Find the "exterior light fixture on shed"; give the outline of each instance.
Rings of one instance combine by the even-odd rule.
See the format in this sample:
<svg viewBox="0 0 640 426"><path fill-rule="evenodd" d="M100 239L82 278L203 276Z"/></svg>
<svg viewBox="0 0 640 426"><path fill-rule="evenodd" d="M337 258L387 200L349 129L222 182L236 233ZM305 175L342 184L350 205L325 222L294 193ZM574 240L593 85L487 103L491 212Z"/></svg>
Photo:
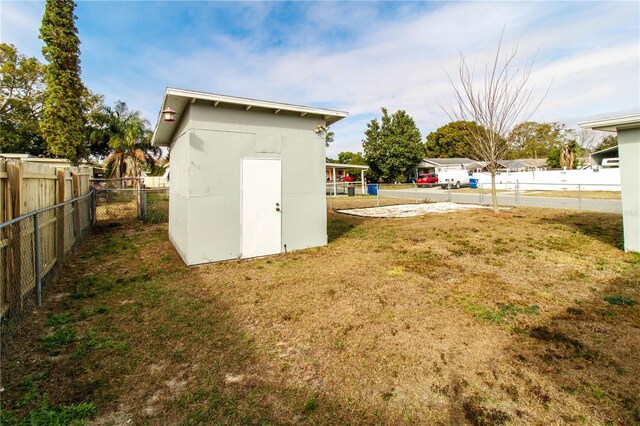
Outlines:
<svg viewBox="0 0 640 426"><path fill-rule="evenodd" d="M171 122L175 121L175 118L176 112L169 107L168 107L162 111L163 116L163 120L166 122Z"/></svg>
<svg viewBox="0 0 640 426"><path fill-rule="evenodd" d="M314 130L315 132L319 134L327 131L327 126L320 124L318 124Z"/></svg>

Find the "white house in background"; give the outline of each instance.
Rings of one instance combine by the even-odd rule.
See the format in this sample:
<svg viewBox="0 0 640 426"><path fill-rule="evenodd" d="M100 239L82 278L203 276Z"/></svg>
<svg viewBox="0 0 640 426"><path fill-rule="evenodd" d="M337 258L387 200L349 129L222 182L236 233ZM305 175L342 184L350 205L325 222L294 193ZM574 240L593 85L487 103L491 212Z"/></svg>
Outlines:
<svg viewBox="0 0 640 426"><path fill-rule="evenodd" d="M425 174L438 173L451 170L467 170L475 168L473 165L477 164L476 161L466 158L426 158L421 161L417 167L417 174Z"/></svg>
<svg viewBox="0 0 640 426"><path fill-rule="evenodd" d="M640 113L622 116L599 119L578 123L582 128L604 131L617 132L618 143L619 163L622 191L622 202L624 237L624 247L626 251L640 252Z"/></svg>
<svg viewBox="0 0 640 426"><path fill-rule="evenodd" d="M534 171L545 170L546 159L542 159L524 158L525 159L501 160L498 162L502 169L509 171Z"/></svg>
<svg viewBox="0 0 640 426"><path fill-rule="evenodd" d="M347 116L346 112L178 89L166 88L152 142L156 146L169 146L171 151L169 237L187 265L241 258L248 258L325 245L327 240L325 185L325 134L327 127Z"/></svg>
<svg viewBox="0 0 640 426"><path fill-rule="evenodd" d="M600 168L604 168L619 167L619 155L618 146L614 146L598 151L594 152L589 156L589 160L590 166L594 169Z"/></svg>

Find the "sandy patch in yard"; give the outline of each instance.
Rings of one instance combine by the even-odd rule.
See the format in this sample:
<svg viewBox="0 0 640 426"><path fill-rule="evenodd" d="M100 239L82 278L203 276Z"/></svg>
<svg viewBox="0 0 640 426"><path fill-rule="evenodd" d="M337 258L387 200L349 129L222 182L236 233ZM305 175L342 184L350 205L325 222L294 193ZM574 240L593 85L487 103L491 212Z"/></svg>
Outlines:
<svg viewBox="0 0 640 426"><path fill-rule="evenodd" d="M464 210L485 208L484 206L465 204L460 204L449 202L440 202L442 203L422 204L411 204L375 207L343 210L338 210L339 213L348 214L357 216L370 217L395 218L411 217L418 216L430 213L444 213Z"/></svg>

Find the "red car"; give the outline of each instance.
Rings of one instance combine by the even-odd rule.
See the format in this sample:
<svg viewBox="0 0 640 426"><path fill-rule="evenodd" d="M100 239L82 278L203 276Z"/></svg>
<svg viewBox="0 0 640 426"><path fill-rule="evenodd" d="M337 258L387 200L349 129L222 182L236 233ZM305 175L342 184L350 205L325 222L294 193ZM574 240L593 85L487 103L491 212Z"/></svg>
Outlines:
<svg viewBox="0 0 640 426"><path fill-rule="evenodd" d="M435 174L421 174L416 181L416 185L419 187L426 187L424 186L432 187L438 183L438 176Z"/></svg>
<svg viewBox="0 0 640 426"><path fill-rule="evenodd" d="M354 182L355 180L354 176L346 175L342 177L341 176L340 181L345 182Z"/></svg>

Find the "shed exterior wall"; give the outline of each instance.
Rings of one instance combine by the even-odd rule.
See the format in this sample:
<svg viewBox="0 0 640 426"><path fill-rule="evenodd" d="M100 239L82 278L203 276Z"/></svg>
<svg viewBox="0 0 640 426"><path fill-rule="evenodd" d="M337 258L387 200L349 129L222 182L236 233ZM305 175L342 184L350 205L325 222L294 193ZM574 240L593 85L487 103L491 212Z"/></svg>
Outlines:
<svg viewBox="0 0 640 426"><path fill-rule="evenodd" d="M276 115L272 113L246 111L242 109L216 108L209 104L195 102L190 107L174 136L179 138L171 144L170 215L170 238L187 264L191 265L242 257L241 236L241 158L276 158L282 161L282 251L289 251L327 244L325 190L325 139L314 132L316 125L326 123L317 118Z"/></svg>
<svg viewBox="0 0 640 426"><path fill-rule="evenodd" d="M620 168L622 192L622 202L624 229L624 245L626 251L631 251L640 252L640 128L633 129L624 129L618 130L618 146L620 162Z"/></svg>
<svg viewBox="0 0 640 426"><path fill-rule="evenodd" d="M189 190L189 175L180 171L188 170L189 160L189 147L190 133L182 131L180 135L171 145L171 168L169 184L170 203L169 204L169 237L186 264L187 262L188 226Z"/></svg>

